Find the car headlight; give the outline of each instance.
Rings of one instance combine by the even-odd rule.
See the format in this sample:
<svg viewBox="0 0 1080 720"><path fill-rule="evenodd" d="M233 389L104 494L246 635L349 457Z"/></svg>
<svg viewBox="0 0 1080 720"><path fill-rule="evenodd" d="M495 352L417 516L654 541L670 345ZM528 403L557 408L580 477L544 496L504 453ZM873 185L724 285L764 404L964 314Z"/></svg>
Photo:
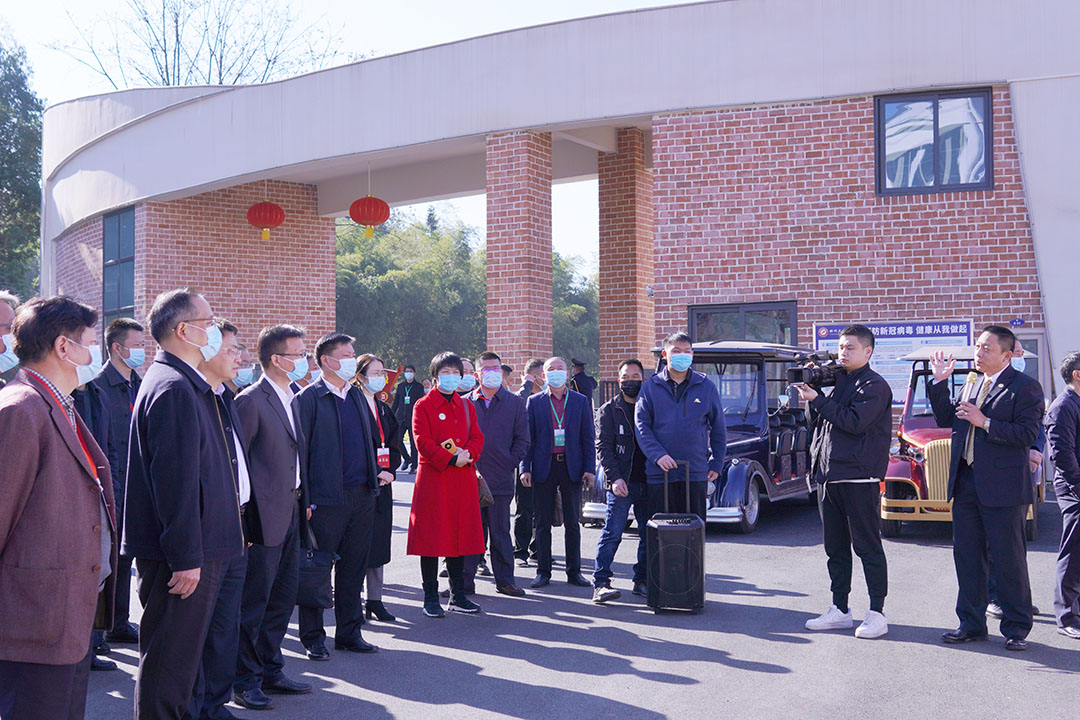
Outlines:
<svg viewBox="0 0 1080 720"><path fill-rule="evenodd" d="M913 449L911 454L913 459L916 463L923 463L925 459L924 452L920 449Z"/></svg>

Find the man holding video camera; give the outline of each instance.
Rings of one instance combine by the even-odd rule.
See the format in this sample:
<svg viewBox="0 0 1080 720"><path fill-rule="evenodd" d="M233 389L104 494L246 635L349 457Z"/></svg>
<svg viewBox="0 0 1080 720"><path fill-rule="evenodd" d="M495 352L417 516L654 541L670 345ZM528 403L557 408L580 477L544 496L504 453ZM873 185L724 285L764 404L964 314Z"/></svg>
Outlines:
<svg viewBox="0 0 1080 720"><path fill-rule="evenodd" d="M869 366L876 339L868 327L856 324L847 327L840 334L838 345L839 372L830 373L828 368L809 367L802 372L808 381L793 385L802 401L807 402L814 435L811 446L812 476L819 485L819 504L833 603L825 613L806 622L807 630L851 629L853 620L848 604L852 573L852 547L861 560L870 597L870 610L854 634L860 638L875 638L886 634L888 629L883 607L887 589L887 566L879 529L880 482L887 470L892 431L892 391L886 380ZM836 386L830 395L821 394L820 388L834 381Z"/></svg>

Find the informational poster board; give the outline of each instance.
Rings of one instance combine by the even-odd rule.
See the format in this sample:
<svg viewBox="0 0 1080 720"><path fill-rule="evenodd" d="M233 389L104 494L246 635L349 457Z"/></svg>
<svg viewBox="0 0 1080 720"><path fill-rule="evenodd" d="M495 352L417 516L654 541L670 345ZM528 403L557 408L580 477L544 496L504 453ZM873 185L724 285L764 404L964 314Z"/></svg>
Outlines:
<svg viewBox="0 0 1080 720"><path fill-rule="evenodd" d="M892 388L894 405L903 406L906 397L912 364L899 359L920 347L931 346L967 346L973 343L973 322L969 320L935 320L863 322L875 335L875 349L870 366L885 378ZM814 323L815 349L835 353L840 332L851 323Z"/></svg>

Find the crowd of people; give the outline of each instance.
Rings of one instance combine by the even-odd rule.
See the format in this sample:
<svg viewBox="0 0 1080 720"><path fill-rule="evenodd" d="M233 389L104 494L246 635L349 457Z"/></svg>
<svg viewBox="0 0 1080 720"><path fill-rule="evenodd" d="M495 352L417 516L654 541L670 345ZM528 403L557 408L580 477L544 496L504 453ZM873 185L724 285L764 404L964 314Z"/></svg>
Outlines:
<svg viewBox="0 0 1080 720"><path fill-rule="evenodd" d="M632 507L640 529L631 592L646 596L650 582L643 527L662 510L706 516L708 486L724 471L727 436L718 384L693 369L692 339L682 332L664 338L661 369L650 376L640 359L626 358L618 367L618 393L594 412L595 383L579 360L555 357L527 362L516 394L509 388L514 370L490 349L472 360L447 350L431 359L424 379L408 364L397 387L387 388L387 365L376 353L357 353L356 339L336 331L311 341L301 328L282 323L259 329L253 350L240 342L241 328L217 317L206 297L182 288L158 296L144 325L125 317L105 327L106 361L98 345L97 312L64 295L26 302L0 293L0 372L20 368L0 394L0 456L5 464L0 505L0 718L82 718L90 669L116 668L104 657L110 643L138 643L139 662L134 695L135 718L229 718L228 701L250 709L272 709L274 693L305 694L313 687L286 674L281 647L294 607L299 606L299 637L311 662L329 659L324 611L333 608L335 652L377 653L361 632L366 621L396 622L382 598L383 568L392 560L393 488L399 473L415 471L406 553L418 558L424 617L481 613L475 598L477 574L494 574L496 592L514 598L527 594L514 577L518 569L536 567L530 591L547 586L553 578L552 527L563 526L566 582L591 589L596 604L618 599L611 568ZM1017 340L1007 328L989 325L976 342L975 368L983 375L954 402L948 388L956 361L938 353L929 398L939 425L953 429L949 495L953 501L959 628L942 635L947 644L986 638L986 613L997 603L1008 650L1023 650L1033 621L1022 520L1031 501L1030 452L1045 439L1056 469L1055 487L1064 522L1054 606L1061 634L1080 638L1080 499L1080 352L1067 355L1060 369L1067 388L1051 406L1041 435L1043 404L1037 383L1009 366ZM887 564L878 528L877 504L892 435L891 390L870 366L875 336L864 326L852 325L841 333L837 354L844 371L832 392L797 384L813 425L811 474L816 482L833 604L805 627L813 631L851 629L852 550L861 558L870 599L856 638L886 635ZM597 545L591 582L583 574L579 520L582 491L596 482L598 463L603 472L608 515ZM131 564L142 613L139 626L130 621ZM147 331L159 349L142 377Z"/></svg>

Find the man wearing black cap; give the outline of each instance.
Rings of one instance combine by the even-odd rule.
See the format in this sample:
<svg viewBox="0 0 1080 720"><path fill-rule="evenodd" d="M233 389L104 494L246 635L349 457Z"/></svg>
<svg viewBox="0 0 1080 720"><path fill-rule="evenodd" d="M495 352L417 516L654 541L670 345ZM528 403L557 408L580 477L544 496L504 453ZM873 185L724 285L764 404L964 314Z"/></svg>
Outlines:
<svg viewBox="0 0 1080 720"><path fill-rule="evenodd" d="M597 381L585 373L585 362L572 357L571 361L573 373L572 377L568 384L570 389L586 396L589 400L591 406L594 406L594 393L598 385Z"/></svg>

